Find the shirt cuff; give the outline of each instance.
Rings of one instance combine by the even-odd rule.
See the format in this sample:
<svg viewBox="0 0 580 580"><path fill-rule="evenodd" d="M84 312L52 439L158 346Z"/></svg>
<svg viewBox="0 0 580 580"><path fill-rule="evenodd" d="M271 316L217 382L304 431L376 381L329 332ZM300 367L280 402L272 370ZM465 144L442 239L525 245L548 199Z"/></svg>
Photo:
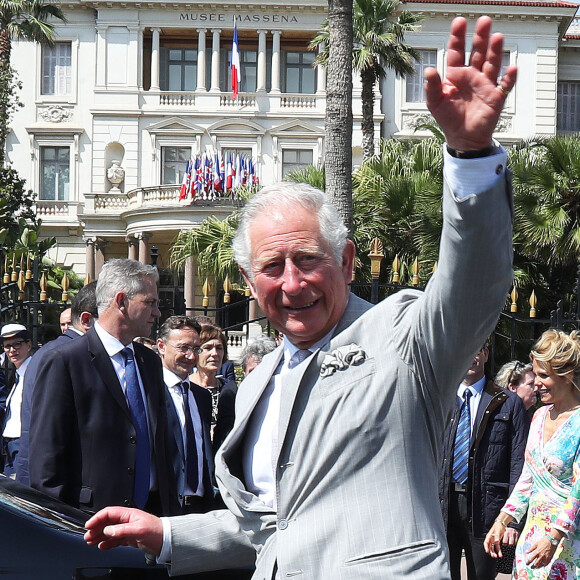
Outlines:
<svg viewBox="0 0 580 580"><path fill-rule="evenodd" d="M506 169L507 153L498 142L494 140L495 151L491 156L473 159L461 159L453 157L448 153L446 143L443 147L444 163L443 169L445 180L456 198L461 199L487 190L494 186L499 180L504 178Z"/></svg>
<svg viewBox="0 0 580 580"><path fill-rule="evenodd" d="M168 517L162 517L161 520L163 528L163 542L160 554L157 558L157 563L165 565L170 563L172 558L171 535L171 526Z"/></svg>

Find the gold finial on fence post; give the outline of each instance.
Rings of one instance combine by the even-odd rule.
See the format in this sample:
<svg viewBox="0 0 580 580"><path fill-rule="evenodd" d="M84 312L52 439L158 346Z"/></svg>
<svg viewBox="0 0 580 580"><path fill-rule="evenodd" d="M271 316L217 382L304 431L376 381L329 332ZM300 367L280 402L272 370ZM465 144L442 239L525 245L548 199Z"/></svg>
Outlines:
<svg viewBox="0 0 580 580"><path fill-rule="evenodd" d="M63 275L62 282L61 281L62 289L62 294L61 298L63 302L67 302L68 300L69 279L67 274L65 270Z"/></svg>
<svg viewBox="0 0 580 580"><path fill-rule="evenodd" d="M510 292L511 302L511 312L515 313L516 311L517 313L517 305L518 293L516 287L514 286L511 293Z"/></svg>
<svg viewBox="0 0 580 580"><path fill-rule="evenodd" d="M41 288L40 297L40 301L45 302L47 301L47 281L46 272L43 272L40 281L40 290Z"/></svg>
<svg viewBox="0 0 580 580"><path fill-rule="evenodd" d="M419 277L418 275L420 267L419 263L418 258L415 258L415 259L412 266L412 274L413 272L412 281L412 285L416 287L419 283Z"/></svg>
<svg viewBox="0 0 580 580"><path fill-rule="evenodd" d="M383 251L383 244L378 238L374 238L371 243L370 251L368 255L371 261L371 277L374 279L378 279L380 275L381 262L384 257Z"/></svg>
<svg viewBox="0 0 580 580"><path fill-rule="evenodd" d="M226 276L223 286L224 292L224 304L229 304L230 302L230 298L231 284L229 280L229 276Z"/></svg>
<svg viewBox="0 0 580 580"><path fill-rule="evenodd" d="M16 282L18 278L18 275L16 271L16 254L13 254L13 256L11 268L12 269L11 274L11 282Z"/></svg>
<svg viewBox="0 0 580 580"><path fill-rule="evenodd" d="M26 280L28 281L32 280L33 277L31 267L31 263L30 254L27 254L27 263L26 276Z"/></svg>
<svg viewBox="0 0 580 580"><path fill-rule="evenodd" d="M245 297L249 297L251 296L251 292L249 286L246 286L244 292Z"/></svg>
<svg viewBox="0 0 580 580"><path fill-rule="evenodd" d="M8 256L6 256L5 259L4 267L3 284L7 284L10 282L10 278L9 271L8 273L9 267Z"/></svg>
<svg viewBox="0 0 580 580"><path fill-rule="evenodd" d="M531 296L530 294L529 303L531 308L530 309L530 318L534 318L536 317L536 313L537 299L534 291L533 290Z"/></svg>
<svg viewBox="0 0 580 580"><path fill-rule="evenodd" d="M207 308L209 304L209 297L210 287L208 279L206 278L204 283L202 287L203 297L202 304L204 308Z"/></svg>
<svg viewBox="0 0 580 580"><path fill-rule="evenodd" d="M18 276L18 285L19 291L18 300L20 301L24 301L25 297L25 289L26 285L25 276L24 270L21 269Z"/></svg>
<svg viewBox="0 0 580 580"><path fill-rule="evenodd" d="M392 280L394 283L398 283L400 278L400 272L401 262L398 256L396 254L395 258L392 263L392 268L393 272L392 276Z"/></svg>
<svg viewBox="0 0 580 580"><path fill-rule="evenodd" d="M90 273L87 273L84 279L83 285L85 286L92 282Z"/></svg>

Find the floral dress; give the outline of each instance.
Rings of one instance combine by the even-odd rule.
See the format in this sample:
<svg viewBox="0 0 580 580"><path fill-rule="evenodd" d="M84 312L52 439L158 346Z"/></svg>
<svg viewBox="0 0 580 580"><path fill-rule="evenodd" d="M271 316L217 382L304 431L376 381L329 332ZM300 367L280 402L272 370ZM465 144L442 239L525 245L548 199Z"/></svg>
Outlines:
<svg viewBox="0 0 580 580"><path fill-rule="evenodd" d="M575 412L557 428L547 443L543 438L545 417L553 406L549 405L539 409L533 417L525 453L525 464L520 478L502 511L512 516L519 522L527 513L527 519L516 549L513 579L564 580L580 580L580 532L578 528L580 521L580 410ZM569 534L560 544L550 565L542 568L534 569L526 565L526 552L552 528L561 530Z"/></svg>

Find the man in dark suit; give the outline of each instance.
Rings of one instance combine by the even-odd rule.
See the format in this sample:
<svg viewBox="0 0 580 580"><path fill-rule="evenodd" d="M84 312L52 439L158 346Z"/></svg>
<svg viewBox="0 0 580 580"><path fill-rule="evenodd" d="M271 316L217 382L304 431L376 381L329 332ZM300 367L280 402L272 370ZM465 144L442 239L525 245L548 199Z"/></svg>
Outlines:
<svg viewBox="0 0 580 580"><path fill-rule="evenodd" d="M440 498L444 520L447 528L447 539L449 548L452 580L461 580L461 558L464 551L469 580L494 580L496 573L496 560L490 557L483 548L484 538L511 492L521 473L524 461L524 451L529 428L529 421L522 401L516 394L507 392L486 379L484 366L488 358L488 350L485 346L476 355L457 392L457 404L444 436L443 460L440 478ZM515 545L520 531L508 526L502 539L504 544Z"/></svg>
<svg viewBox="0 0 580 580"><path fill-rule="evenodd" d="M97 318L96 293L96 280L82 287L74 298L71 304L71 323L60 336L42 346L34 355L29 364L24 380L23 396L21 412L21 427L20 448L16 463L16 480L26 485L30 484L28 465L29 449L29 435L32 395L39 366L53 349L57 349L67 344L71 341L84 335Z"/></svg>
<svg viewBox="0 0 580 580"><path fill-rule="evenodd" d="M212 406L211 397L209 391L190 382L188 378L196 363L196 357L200 344L200 326L194 319L184 316L171 316L163 323L158 332L157 349L162 359L169 432L168 444L178 491L178 498L182 508L181 513L204 513L214 508L213 465L213 458L210 433Z"/></svg>
<svg viewBox="0 0 580 580"><path fill-rule="evenodd" d="M39 366L32 398L32 411L30 427L29 466L31 486L86 511L95 511L106 505L139 506L152 513L175 513L171 504L177 502L166 456L166 414L161 361L155 353L145 346L132 342L135 337L149 335L158 315L158 270L133 260L118 259L107 262L100 273L96 290L99 320L84 336L59 349L53 349Z"/></svg>

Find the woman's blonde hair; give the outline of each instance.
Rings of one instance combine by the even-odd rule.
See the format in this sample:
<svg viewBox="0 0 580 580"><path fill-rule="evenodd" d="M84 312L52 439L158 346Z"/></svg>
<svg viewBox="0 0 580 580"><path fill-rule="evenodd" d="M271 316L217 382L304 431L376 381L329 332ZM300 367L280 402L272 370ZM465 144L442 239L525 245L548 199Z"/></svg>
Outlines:
<svg viewBox="0 0 580 580"><path fill-rule="evenodd" d="M580 390L580 332L575 330L568 334L562 330L550 329L544 332L532 348L530 355L530 359L539 363L549 372L560 376L564 376L571 373L572 382L575 388Z"/></svg>

